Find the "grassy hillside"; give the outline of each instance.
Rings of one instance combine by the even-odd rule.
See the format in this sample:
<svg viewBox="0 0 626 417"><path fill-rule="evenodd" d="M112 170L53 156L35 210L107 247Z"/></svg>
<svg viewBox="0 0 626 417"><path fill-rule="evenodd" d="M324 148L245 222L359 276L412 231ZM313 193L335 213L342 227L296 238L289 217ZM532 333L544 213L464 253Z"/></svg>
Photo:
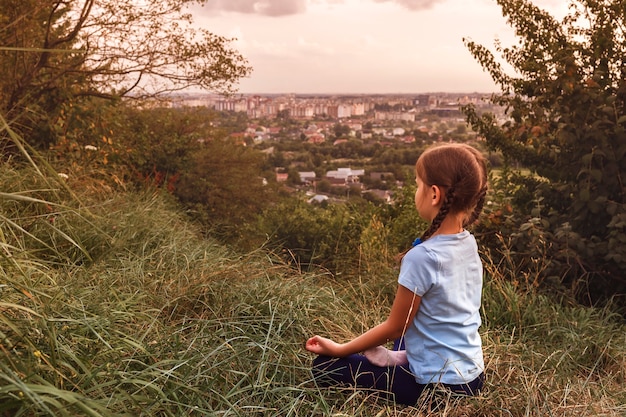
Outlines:
<svg viewBox="0 0 626 417"><path fill-rule="evenodd" d="M390 265L374 269L377 274L334 277L324 272L303 272L286 265L262 248L241 254L203 237L167 197L156 193L95 193L87 187L65 188L58 178L5 166L0 170L0 416L99 416L313 416L425 416L432 404L426 400L415 407L400 407L354 390L320 389L311 381L308 369L312 356L303 349L304 340L314 332L346 340L385 318L395 290L396 272ZM443 399L431 416L625 416L626 329L622 320L608 311L555 303L532 288L533 276L517 276L511 265L493 265L485 253L486 270L482 329L488 378L486 391L476 399Z"/></svg>

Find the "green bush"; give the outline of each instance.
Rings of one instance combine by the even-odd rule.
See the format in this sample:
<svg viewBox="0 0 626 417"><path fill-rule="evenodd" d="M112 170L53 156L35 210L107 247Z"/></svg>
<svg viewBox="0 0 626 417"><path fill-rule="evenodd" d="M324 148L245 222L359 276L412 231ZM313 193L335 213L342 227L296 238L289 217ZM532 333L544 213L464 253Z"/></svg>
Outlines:
<svg viewBox="0 0 626 417"><path fill-rule="evenodd" d="M282 253L284 259L304 269L322 267L339 274L346 272L357 265L361 233L368 224L373 213L370 205L330 204L323 206L311 204L299 199L292 198L267 210L259 220L257 231L263 235L267 236L267 244L269 248L278 253Z"/></svg>
<svg viewBox="0 0 626 417"><path fill-rule="evenodd" d="M496 46L496 50L513 71L506 71L487 48L470 41L466 43L474 56L502 89L501 93L493 96L492 101L506 109L506 120L500 121L492 114L480 114L472 105L463 108L473 129L485 138L488 148L502 153L507 163L517 163L528 170L525 174L508 177L515 185L510 201L515 207L517 228L515 245L523 256L550 256L550 274L576 292L580 301L597 302L617 299L625 306L626 283L623 273L626 263L626 203L622 178L626 175L626 79L624 75L626 48L623 23L626 19L623 3L606 0L578 0L570 2L569 13L561 22L526 0L499 2L505 17L518 36L518 43L511 47ZM548 243L535 253L527 231L535 237Z"/></svg>

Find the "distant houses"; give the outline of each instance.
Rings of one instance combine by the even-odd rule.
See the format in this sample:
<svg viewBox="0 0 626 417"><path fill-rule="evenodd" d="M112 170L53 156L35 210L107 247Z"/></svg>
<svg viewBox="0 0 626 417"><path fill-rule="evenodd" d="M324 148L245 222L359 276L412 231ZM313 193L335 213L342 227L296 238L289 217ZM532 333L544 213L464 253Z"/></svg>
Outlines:
<svg viewBox="0 0 626 417"><path fill-rule="evenodd" d="M364 196L368 194L373 196L377 199L387 204L391 204L393 200L392 199L392 195L391 191L387 190L371 189L372 190L367 190L364 192Z"/></svg>
<svg viewBox="0 0 626 417"><path fill-rule="evenodd" d="M313 204L320 204L329 200L329 197L325 195L319 194L315 194L314 196L308 199L308 203Z"/></svg>
<svg viewBox="0 0 626 417"><path fill-rule="evenodd" d="M306 171L302 172L298 172L300 181L302 184L309 185L313 184L316 178L316 176L315 172L311 171Z"/></svg>
<svg viewBox="0 0 626 417"><path fill-rule="evenodd" d="M359 177L363 176L366 172L362 169L356 170L349 168L339 168L336 170L329 171L325 174L327 178L332 179L343 181L344 184L354 183L358 183L360 181Z"/></svg>
<svg viewBox="0 0 626 417"><path fill-rule="evenodd" d="M364 169L339 168L336 170L329 170L322 179L328 180L333 184L340 185L344 185L358 183L360 182L360 178L366 174ZM316 173L312 171L299 171L298 173L301 184L307 185L311 185L317 180ZM281 177L279 178L286 180L286 177Z"/></svg>

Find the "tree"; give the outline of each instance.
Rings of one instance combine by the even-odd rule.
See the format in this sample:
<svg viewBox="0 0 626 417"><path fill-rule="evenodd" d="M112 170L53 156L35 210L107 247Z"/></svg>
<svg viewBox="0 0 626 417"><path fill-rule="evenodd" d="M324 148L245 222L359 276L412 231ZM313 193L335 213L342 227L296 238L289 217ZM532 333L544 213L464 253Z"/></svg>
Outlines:
<svg viewBox="0 0 626 417"><path fill-rule="evenodd" d="M337 138L345 137L349 135L351 131L351 128L347 125L342 124L340 123L336 123L333 128L334 136Z"/></svg>
<svg viewBox="0 0 626 417"><path fill-rule="evenodd" d="M174 109L168 108L138 109L125 107L122 121L123 125L115 131L116 141L120 147L126 150L126 162L133 170L138 179L160 186L168 181L172 181L190 168L194 160L194 156L202 147L203 142L216 134L216 129L210 125L216 117L214 112L203 107Z"/></svg>
<svg viewBox="0 0 626 417"><path fill-rule="evenodd" d="M492 114L478 114L474 107L468 106L463 109L472 128L486 138L488 147L503 154L506 164L519 163L530 170L530 174L513 176L514 201L525 216L517 232L518 250L533 256L531 247L521 248L530 231L549 240L549 272L575 288L588 288L585 294L596 298L624 293L626 282L623 272L626 267L626 212L624 193L624 181L626 174L626 2L622 0L571 0L568 14L560 22L527 0L496 0L514 30L519 42L510 48L496 43L496 50L515 73L509 74L487 48L466 39L466 46L503 91L493 96L492 101L506 108L507 120L501 125Z"/></svg>
<svg viewBox="0 0 626 417"><path fill-rule="evenodd" d="M224 239L237 240L244 224L251 221L264 209L275 201L277 191L274 183L266 181L261 175L264 155L230 139L215 137L207 141L192 155L190 165L180 175L175 184L173 193L181 202L195 213L197 219L213 228L212 232L221 235Z"/></svg>
<svg viewBox="0 0 626 417"><path fill-rule="evenodd" d="M192 16L185 10L194 0L145 0L140 4L118 0L0 0L0 70L4 76L0 80L0 112L18 128L40 133L32 139L44 146L52 140L55 121L68 103L76 104L80 98L92 97L145 99L191 87L230 93L236 81L251 72L245 59L229 46L231 39L215 35L206 30L192 28Z"/></svg>

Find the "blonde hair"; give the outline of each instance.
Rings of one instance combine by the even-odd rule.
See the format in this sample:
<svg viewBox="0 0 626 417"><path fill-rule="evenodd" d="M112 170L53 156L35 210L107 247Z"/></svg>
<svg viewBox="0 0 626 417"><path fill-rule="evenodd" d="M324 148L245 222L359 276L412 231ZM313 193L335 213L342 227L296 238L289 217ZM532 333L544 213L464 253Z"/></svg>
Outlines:
<svg viewBox="0 0 626 417"><path fill-rule="evenodd" d="M477 149L465 144L446 144L432 147L426 150L418 159L416 163L416 174L426 186L436 185L442 189L445 193L442 205L430 226L421 237L422 241L426 240L436 232L448 213L467 213L463 225L467 227L475 222L482 211L487 191L487 163L483 155Z"/></svg>

